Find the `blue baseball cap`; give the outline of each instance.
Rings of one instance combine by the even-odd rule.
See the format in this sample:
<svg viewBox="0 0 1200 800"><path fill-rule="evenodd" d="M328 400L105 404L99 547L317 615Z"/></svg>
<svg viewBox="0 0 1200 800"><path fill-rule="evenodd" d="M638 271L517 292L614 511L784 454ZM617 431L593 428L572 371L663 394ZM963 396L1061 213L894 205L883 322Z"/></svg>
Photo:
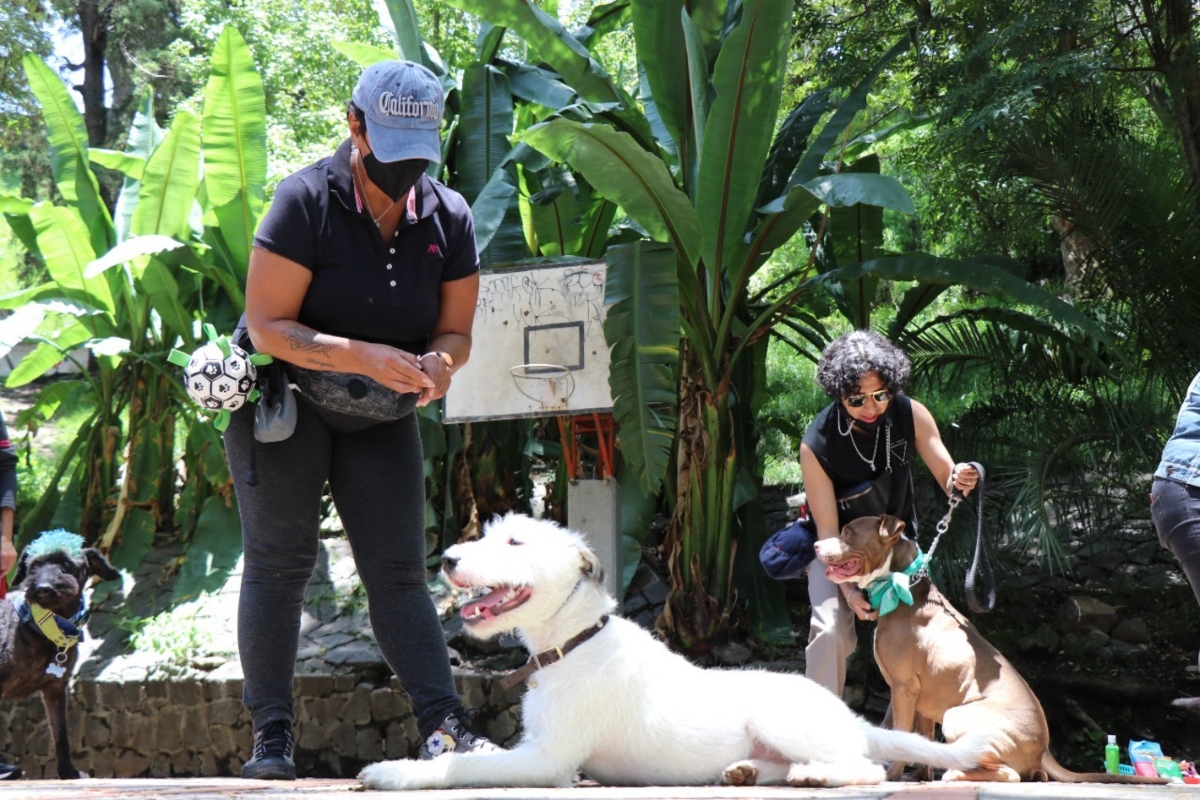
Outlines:
<svg viewBox="0 0 1200 800"><path fill-rule="evenodd" d="M408 61L392 60L375 63L362 72L352 95L352 101L364 112L372 151L380 161L387 162L414 159L426 159L433 163L441 161L441 142L439 132L443 114L444 92L438 79L427 67Z"/></svg>

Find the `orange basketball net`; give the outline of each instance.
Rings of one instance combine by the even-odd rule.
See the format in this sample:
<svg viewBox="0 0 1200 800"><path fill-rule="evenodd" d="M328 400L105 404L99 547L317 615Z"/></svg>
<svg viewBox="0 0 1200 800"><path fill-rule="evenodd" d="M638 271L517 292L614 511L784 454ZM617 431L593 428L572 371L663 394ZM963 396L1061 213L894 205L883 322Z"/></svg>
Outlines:
<svg viewBox="0 0 1200 800"><path fill-rule="evenodd" d="M598 478L609 478L614 476L616 424L612 414L608 412L594 412L590 414L565 417L561 415L557 417L568 478L573 481L578 480L582 471L582 453L585 448L583 441L584 437L595 437L596 446Z"/></svg>

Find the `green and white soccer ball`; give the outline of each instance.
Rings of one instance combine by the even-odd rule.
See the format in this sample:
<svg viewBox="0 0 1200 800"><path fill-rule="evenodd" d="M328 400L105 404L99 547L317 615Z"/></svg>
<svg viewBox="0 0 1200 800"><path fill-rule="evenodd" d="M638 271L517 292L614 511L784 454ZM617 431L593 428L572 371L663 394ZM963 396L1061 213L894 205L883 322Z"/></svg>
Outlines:
<svg viewBox="0 0 1200 800"><path fill-rule="evenodd" d="M183 382L188 395L204 408L215 411L225 410L236 411L248 402L257 378L257 371L247 352L236 344L228 343L229 355L215 342L209 342L193 352L184 370Z"/></svg>

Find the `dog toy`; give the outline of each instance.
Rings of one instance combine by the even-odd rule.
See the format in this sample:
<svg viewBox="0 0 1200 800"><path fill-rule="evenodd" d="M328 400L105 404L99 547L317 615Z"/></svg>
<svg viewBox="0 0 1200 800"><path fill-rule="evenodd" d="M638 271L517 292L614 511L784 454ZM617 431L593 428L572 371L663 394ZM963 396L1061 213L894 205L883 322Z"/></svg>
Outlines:
<svg viewBox="0 0 1200 800"><path fill-rule="evenodd" d="M214 427L223 432L229 423L231 413L247 403L258 400L259 392L255 385L257 378L257 367L274 361L270 355L258 353L250 354L230 340L228 336L218 336L213 325L205 323L204 328L209 341L190 354L173 349L167 358L169 362L184 369L183 384L189 396L204 409L216 412Z"/></svg>

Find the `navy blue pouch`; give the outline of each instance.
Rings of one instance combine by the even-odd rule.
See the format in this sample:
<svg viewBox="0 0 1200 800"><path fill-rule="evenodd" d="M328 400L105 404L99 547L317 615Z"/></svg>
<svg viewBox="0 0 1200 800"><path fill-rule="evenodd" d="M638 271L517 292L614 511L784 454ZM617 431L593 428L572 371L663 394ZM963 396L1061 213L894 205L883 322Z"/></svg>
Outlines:
<svg viewBox="0 0 1200 800"><path fill-rule="evenodd" d="M760 549L759 557L765 571L772 578L778 580L787 580L799 577L815 556L814 544L817 539L815 525L810 518L801 518L771 535Z"/></svg>

